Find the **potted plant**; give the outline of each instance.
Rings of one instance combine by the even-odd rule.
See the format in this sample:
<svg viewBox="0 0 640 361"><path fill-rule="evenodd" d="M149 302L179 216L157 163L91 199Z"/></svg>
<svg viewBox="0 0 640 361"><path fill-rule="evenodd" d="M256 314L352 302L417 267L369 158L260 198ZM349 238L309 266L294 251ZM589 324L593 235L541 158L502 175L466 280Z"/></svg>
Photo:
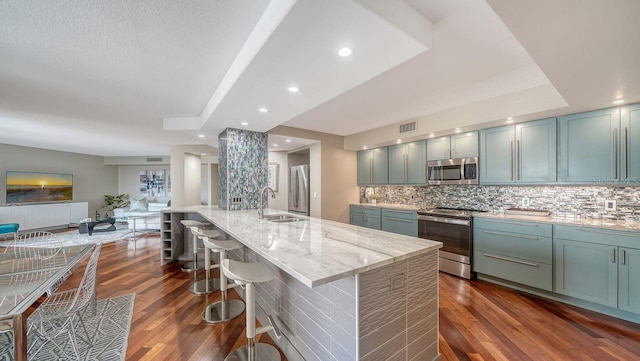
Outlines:
<svg viewBox="0 0 640 361"><path fill-rule="evenodd" d="M370 195L369 198L370 203L375 204L376 204L378 198L379 200L380 196L378 194L374 193Z"/></svg>
<svg viewBox="0 0 640 361"><path fill-rule="evenodd" d="M109 212L112 212L114 209L127 207L130 203L128 194L121 194L117 195L104 195L104 205L97 210L96 211L96 221L99 217L99 214L98 210L105 209L105 217L109 217Z"/></svg>

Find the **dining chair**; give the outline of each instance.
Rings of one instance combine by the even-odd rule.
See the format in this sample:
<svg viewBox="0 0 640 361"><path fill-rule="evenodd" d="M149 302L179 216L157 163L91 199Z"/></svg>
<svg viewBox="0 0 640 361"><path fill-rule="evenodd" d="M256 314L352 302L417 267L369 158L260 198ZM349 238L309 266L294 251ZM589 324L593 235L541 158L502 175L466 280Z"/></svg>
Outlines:
<svg viewBox="0 0 640 361"><path fill-rule="evenodd" d="M68 358L64 344L60 343L59 336L67 334L76 359L80 359L77 344L75 320L79 323L87 337L87 343L89 339L88 332L81 316L91 300L95 298L97 264L102 245L97 243L85 268L83 277L77 288L53 294L45 300L27 320L28 328L28 334L35 333L34 338L30 340L30 345L28 351L28 358L32 360L44 346L50 342ZM37 341L41 341L38 348L33 350L37 345Z"/></svg>

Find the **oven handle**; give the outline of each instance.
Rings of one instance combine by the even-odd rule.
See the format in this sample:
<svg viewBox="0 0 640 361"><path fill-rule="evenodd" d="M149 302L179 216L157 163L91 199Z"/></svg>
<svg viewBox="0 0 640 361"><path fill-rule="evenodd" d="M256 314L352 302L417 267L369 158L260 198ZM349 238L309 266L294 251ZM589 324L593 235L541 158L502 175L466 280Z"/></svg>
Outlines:
<svg viewBox="0 0 640 361"><path fill-rule="evenodd" d="M426 221L430 221L434 222L452 224L457 225L461 225L470 226L470 223L471 224L469 220L463 220L459 219L442 217L438 217L423 215L418 215L418 220Z"/></svg>

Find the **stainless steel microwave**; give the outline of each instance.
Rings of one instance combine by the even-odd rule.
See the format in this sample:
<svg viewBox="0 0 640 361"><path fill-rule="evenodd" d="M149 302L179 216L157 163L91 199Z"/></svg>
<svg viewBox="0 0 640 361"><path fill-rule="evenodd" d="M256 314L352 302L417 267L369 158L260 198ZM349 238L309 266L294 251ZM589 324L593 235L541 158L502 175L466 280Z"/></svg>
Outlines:
<svg viewBox="0 0 640 361"><path fill-rule="evenodd" d="M433 161L427 162L427 184L434 185L463 184L464 185L478 184L479 171L478 164L478 157L473 157L469 158L462 158Z"/></svg>

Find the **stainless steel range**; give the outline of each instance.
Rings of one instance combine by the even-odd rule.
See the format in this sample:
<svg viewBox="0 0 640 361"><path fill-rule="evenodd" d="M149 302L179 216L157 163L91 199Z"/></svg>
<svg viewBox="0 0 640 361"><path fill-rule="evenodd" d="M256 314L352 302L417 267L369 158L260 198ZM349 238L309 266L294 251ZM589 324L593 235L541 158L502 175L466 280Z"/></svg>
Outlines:
<svg viewBox="0 0 640 361"><path fill-rule="evenodd" d="M440 271L452 274L461 277L469 279L476 278L472 268L473 236L472 215L476 210L444 208L435 208L433 209L418 210L418 237L438 241L443 243L443 247L439 250L440 264Z"/></svg>

